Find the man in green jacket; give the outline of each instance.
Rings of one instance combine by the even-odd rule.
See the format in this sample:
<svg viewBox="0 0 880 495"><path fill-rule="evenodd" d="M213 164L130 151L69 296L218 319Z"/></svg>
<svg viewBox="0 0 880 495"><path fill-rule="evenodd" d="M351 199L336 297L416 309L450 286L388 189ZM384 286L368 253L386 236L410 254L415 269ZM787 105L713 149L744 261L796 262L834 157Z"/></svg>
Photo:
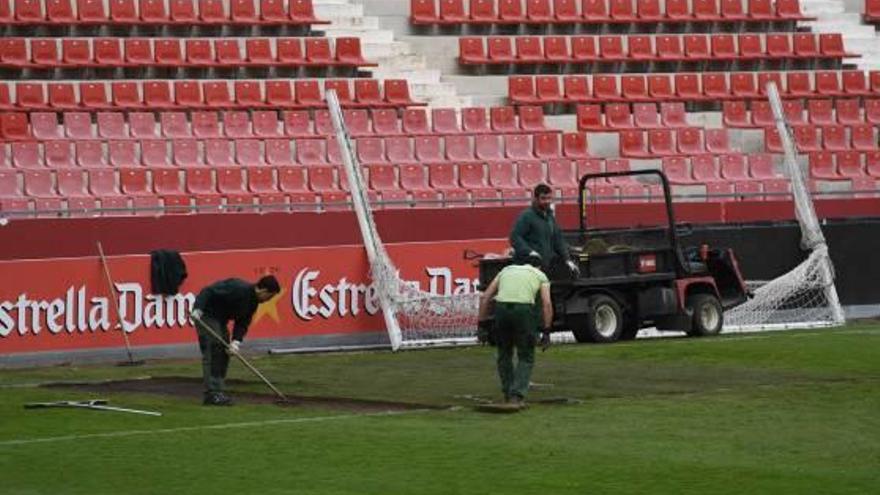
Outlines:
<svg viewBox="0 0 880 495"><path fill-rule="evenodd" d="M235 278L225 279L214 283L202 289L196 298L191 312L197 332L202 359L203 376L205 388L204 405L231 405L231 400L225 393L225 379L230 358L228 352L237 353L258 305L271 299L280 292L280 285L274 276L269 275L261 278L254 284ZM220 342L195 320L199 320L210 327L229 347ZM231 343L228 329L228 324L230 320L234 322Z"/></svg>
<svg viewBox="0 0 880 495"><path fill-rule="evenodd" d="M537 334L539 312L534 305L540 304L540 320L543 336L542 341L544 345L548 344L553 315L549 281L547 277L539 268L541 261L537 256L530 256L526 264L515 264L505 267L492 281L481 297L479 312L480 326L484 325L489 316L491 303L494 299L494 327L497 350L496 363L504 400L517 407L523 407L534 363L534 353ZM515 367L513 361L514 349L518 360Z"/></svg>
<svg viewBox="0 0 880 495"><path fill-rule="evenodd" d="M565 263L573 273L577 274L578 270L577 264L569 258L568 247L563 237L552 210L552 189L545 184L538 184L533 191L533 197L531 206L522 212L517 219L510 235L510 241L514 251L513 261L520 264L526 262L529 256L537 256L541 258L542 269L549 270L557 259Z"/></svg>

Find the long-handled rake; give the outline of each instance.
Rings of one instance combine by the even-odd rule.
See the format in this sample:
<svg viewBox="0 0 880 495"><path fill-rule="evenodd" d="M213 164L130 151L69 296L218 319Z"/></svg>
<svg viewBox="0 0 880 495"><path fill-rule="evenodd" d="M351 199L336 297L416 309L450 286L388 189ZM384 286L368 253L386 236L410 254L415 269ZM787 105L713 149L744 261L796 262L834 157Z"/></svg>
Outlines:
<svg viewBox="0 0 880 495"><path fill-rule="evenodd" d="M280 402L289 402L289 399L275 386L255 367L245 358L238 352L233 351L229 343L222 338L207 324L201 318L191 314L192 320L204 330L210 334L215 340L222 344L229 354L233 355L241 361L248 369L268 386L278 397Z"/></svg>
<svg viewBox="0 0 880 495"><path fill-rule="evenodd" d="M148 411L135 409L108 406L108 401L104 399L94 399L82 401L64 401L33 403L28 403L23 406L27 409L54 408L78 408L104 411L128 413L155 416L162 416L161 412Z"/></svg>
<svg viewBox="0 0 880 495"><path fill-rule="evenodd" d="M110 292L117 321L118 321L124 339L128 360L117 363L117 366L137 366L142 365L146 362L142 360L134 360L131 346L128 334L122 324L122 318L120 310L118 294L110 272L109 265L106 258L100 241L98 241L97 246L106 282Z"/></svg>

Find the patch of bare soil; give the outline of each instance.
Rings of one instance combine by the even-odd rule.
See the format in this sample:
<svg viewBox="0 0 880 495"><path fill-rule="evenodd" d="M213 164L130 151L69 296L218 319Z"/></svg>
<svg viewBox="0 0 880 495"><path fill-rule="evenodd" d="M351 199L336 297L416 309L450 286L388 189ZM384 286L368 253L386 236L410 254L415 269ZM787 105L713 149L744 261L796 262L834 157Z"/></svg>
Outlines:
<svg viewBox="0 0 880 495"><path fill-rule="evenodd" d="M279 402L278 397L272 394L232 391L230 395L235 403L260 404L276 404L283 407L301 406L358 412L402 411L420 409L444 409L435 405L427 405L387 401L367 400L343 397L304 396L285 394L288 398L288 402ZM143 393L201 400L203 391L203 383L200 378L188 377L154 377L147 379L124 380L112 381L76 383L59 383L43 385L54 388L68 388L99 393ZM227 385L249 385L257 383L243 380L227 380Z"/></svg>

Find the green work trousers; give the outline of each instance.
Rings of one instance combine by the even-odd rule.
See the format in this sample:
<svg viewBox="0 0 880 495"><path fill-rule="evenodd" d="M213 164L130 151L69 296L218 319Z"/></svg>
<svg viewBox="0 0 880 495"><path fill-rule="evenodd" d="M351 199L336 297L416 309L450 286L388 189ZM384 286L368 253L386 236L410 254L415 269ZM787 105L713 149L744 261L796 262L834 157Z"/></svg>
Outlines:
<svg viewBox="0 0 880 495"><path fill-rule="evenodd" d="M225 391L225 379L230 358L224 345L202 328L201 324L196 324L200 349L202 356L202 365L205 394ZM214 332L228 343L229 339L228 330L221 325L219 321L208 316L202 316L202 321L211 327Z"/></svg>
<svg viewBox="0 0 880 495"><path fill-rule="evenodd" d="M496 303L495 319L497 347L497 367L502 389L505 399L509 399L513 397L525 398L527 392L534 363L535 351L535 335L537 324L535 306L531 304L503 303ZM513 365L514 351L516 351L517 363Z"/></svg>

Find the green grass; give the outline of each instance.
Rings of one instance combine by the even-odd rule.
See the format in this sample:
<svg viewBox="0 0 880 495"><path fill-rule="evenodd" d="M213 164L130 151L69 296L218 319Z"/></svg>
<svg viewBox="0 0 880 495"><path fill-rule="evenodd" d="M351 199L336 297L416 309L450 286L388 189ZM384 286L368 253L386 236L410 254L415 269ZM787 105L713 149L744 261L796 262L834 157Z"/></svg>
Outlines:
<svg viewBox="0 0 880 495"><path fill-rule="evenodd" d="M856 324L845 328L698 339L651 340L608 346L560 346L539 354L533 381L553 386L533 390L530 400L563 396L584 400L578 405L534 405L515 416L474 413L469 407L371 416L339 410L240 404L232 408L204 408L197 401L142 394L104 394L113 404L163 411L162 418L71 410L24 411L23 402L95 397L94 393L16 386L47 381L112 379L141 376L199 376L196 361L152 362L138 369L101 366L0 370L0 494L306 493L311 494L770 494L875 494L880 481L880 325ZM377 399L435 405L469 406L463 395L497 396L492 349L488 347L414 352L258 357L253 362L282 389L293 394ZM263 391L242 366L233 364L231 377L250 380L236 390ZM81 436L40 442L30 440Z"/></svg>

